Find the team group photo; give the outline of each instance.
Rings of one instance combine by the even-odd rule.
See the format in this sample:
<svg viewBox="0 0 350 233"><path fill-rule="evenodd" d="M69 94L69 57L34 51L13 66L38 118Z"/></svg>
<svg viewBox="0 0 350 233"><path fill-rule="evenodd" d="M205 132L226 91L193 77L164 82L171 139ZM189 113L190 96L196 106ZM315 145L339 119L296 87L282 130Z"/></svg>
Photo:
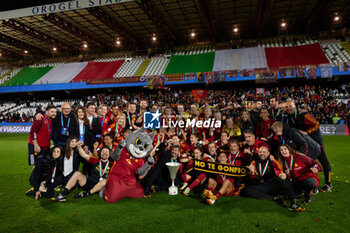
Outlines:
<svg viewBox="0 0 350 233"><path fill-rule="evenodd" d="M71 1L29 1L15 0L0 8L0 166L0 232L281 232L347 232L349 215L350 121L350 9L347 1L278 1L274 0L242 1L173 0L159 1L124 0L120 1L75 0Z"/></svg>

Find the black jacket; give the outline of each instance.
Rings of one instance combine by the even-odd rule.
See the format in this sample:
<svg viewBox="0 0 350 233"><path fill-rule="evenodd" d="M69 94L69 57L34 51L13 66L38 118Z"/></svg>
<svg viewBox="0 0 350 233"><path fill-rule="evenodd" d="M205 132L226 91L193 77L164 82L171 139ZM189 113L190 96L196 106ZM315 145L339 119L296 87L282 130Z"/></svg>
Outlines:
<svg viewBox="0 0 350 233"><path fill-rule="evenodd" d="M73 135L77 124L76 121L74 114L72 112L70 113L68 118L65 118L61 112L58 112L57 116L56 117L52 122L52 137L54 144L59 146L63 146L65 145L67 141L69 136ZM63 121L63 125L66 129L69 121L68 133L70 134L68 136L62 134L62 119ZM62 118L60 117L63 116Z"/></svg>
<svg viewBox="0 0 350 233"><path fill-rule="evenodd" d="M283 135L281 136L277 136L280 142L280 143L289 145L290 146L294 149L308 156L313 159L315 159L319 156L321 152L321 148L319 144L314 141L310 136L302 134L296 129L289 126L285 124L283 124Z"/></svg>
<svg viewBox="0 0 350 233"><path fill-rule="evenodd" d="M39 189L41 182L46 181L46 183L49 183L52 178L52 173L56 165L58 164L56 160L54 160L50 154L44 154L38 161L34 169L31 174L29 179L30 183L30 185L34 187L34 191L37 192Z"/></svg>

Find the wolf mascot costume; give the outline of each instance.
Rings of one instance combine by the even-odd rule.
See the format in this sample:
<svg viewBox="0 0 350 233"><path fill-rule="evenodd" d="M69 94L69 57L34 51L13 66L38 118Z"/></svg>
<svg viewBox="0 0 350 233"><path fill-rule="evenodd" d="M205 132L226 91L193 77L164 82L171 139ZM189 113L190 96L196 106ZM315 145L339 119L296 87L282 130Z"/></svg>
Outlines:
<svg viewBox="0 0 350 233"><path fill-rule="evenodd" d="M145 159L150 153L153 148L152 144L155 132L149 134L143 129L141 128L131 133L130 133L126 139L121 141L115 150L112 152L111 157L115 162L109 174L104 196L105 201L112 203L116 202L125 197L136 198L142 198L144 195L144 188L136 181L136 175L141 176L145 175L153 164L154 162L154 158L150 156L146 159Z"/></svg>

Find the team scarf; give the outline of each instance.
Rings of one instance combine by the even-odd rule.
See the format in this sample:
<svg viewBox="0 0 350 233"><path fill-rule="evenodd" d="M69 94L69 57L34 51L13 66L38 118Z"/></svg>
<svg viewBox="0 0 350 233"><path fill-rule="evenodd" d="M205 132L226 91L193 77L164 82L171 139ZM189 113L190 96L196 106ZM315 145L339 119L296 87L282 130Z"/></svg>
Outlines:
<svg viewBox="0 0 350 233"><path fill-rule="evenodd" d="M216 163L200 160L194 159L194 166L187 171L188 172L192 170L193 169L207 173L217 174L226 176L237 177L243 177L247 175L249 171L249 169L243 166L237 166L229 164L224 164Z"/></svg>

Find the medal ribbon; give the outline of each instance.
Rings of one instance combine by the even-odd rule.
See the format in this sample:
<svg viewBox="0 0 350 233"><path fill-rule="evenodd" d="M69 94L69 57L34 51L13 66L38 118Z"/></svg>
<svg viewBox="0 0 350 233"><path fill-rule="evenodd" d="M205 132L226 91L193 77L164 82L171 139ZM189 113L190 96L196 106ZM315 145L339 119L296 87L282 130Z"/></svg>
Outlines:
<svg viewBox="0 0 350 233"><path fill-rule="evenodd" d="M288 163L287 165L286 161L284 161L285 165L288 171L289 169L291 171L292 170L293 162L293 156L291 156L290 166L288 168Z"/></svg>
<svg viewBox="0 0 350 233"><path fill-rule="evenodd" d="M226 175L221 175L221 176L224 182L226 179Z"/></svg>
<svg viewBox="0 0 350 233"><path fill-rule="evenodd" d="M131 124L130 116L129 111L127 111L128 121L130 127L132 127Z"/></svg>
<svg viewBox="0 0 350 233"><path fill-rule="evenodd" d="M158 133L157 143L158 142L160 142L160 137ZM163 144L165 136L162 136L162 141L161 141Z"/></svg>
<svg viewBox="0 0 350 233"><path fill-rule="evenodd" d="M104 169L103 168L103 173L102 170L102 163L100 159L99 163L100 169L99 170L100 178L102 178L104 174L105 174L109 164L109 160L107 163Z"/></svg>
<svg viewBox="0 0 350 233"><path fill-rule="evenodd" d="M55 165L54 169L52 173L52 179L51 180L53 184L56 173L56 162Z"/></svg>
<svg viewBox="0 0 350 233"><path fill-rule="evenodd" d="M263 172L261 172L261 162L259 162L259 173L260 177L263 177L266 172L269 162L269 160L267 160L267 161L264 168Z"/></svg>
<svg viewBox="0 0 350 233"><path fill-rule="evenodd" d="M229 160L230 164L234 164L237 158L238 158L239 152L240 151L238 151L235 156L235 160L234 158L233 163L231 163L231 156L229 156Z"/></svg>

